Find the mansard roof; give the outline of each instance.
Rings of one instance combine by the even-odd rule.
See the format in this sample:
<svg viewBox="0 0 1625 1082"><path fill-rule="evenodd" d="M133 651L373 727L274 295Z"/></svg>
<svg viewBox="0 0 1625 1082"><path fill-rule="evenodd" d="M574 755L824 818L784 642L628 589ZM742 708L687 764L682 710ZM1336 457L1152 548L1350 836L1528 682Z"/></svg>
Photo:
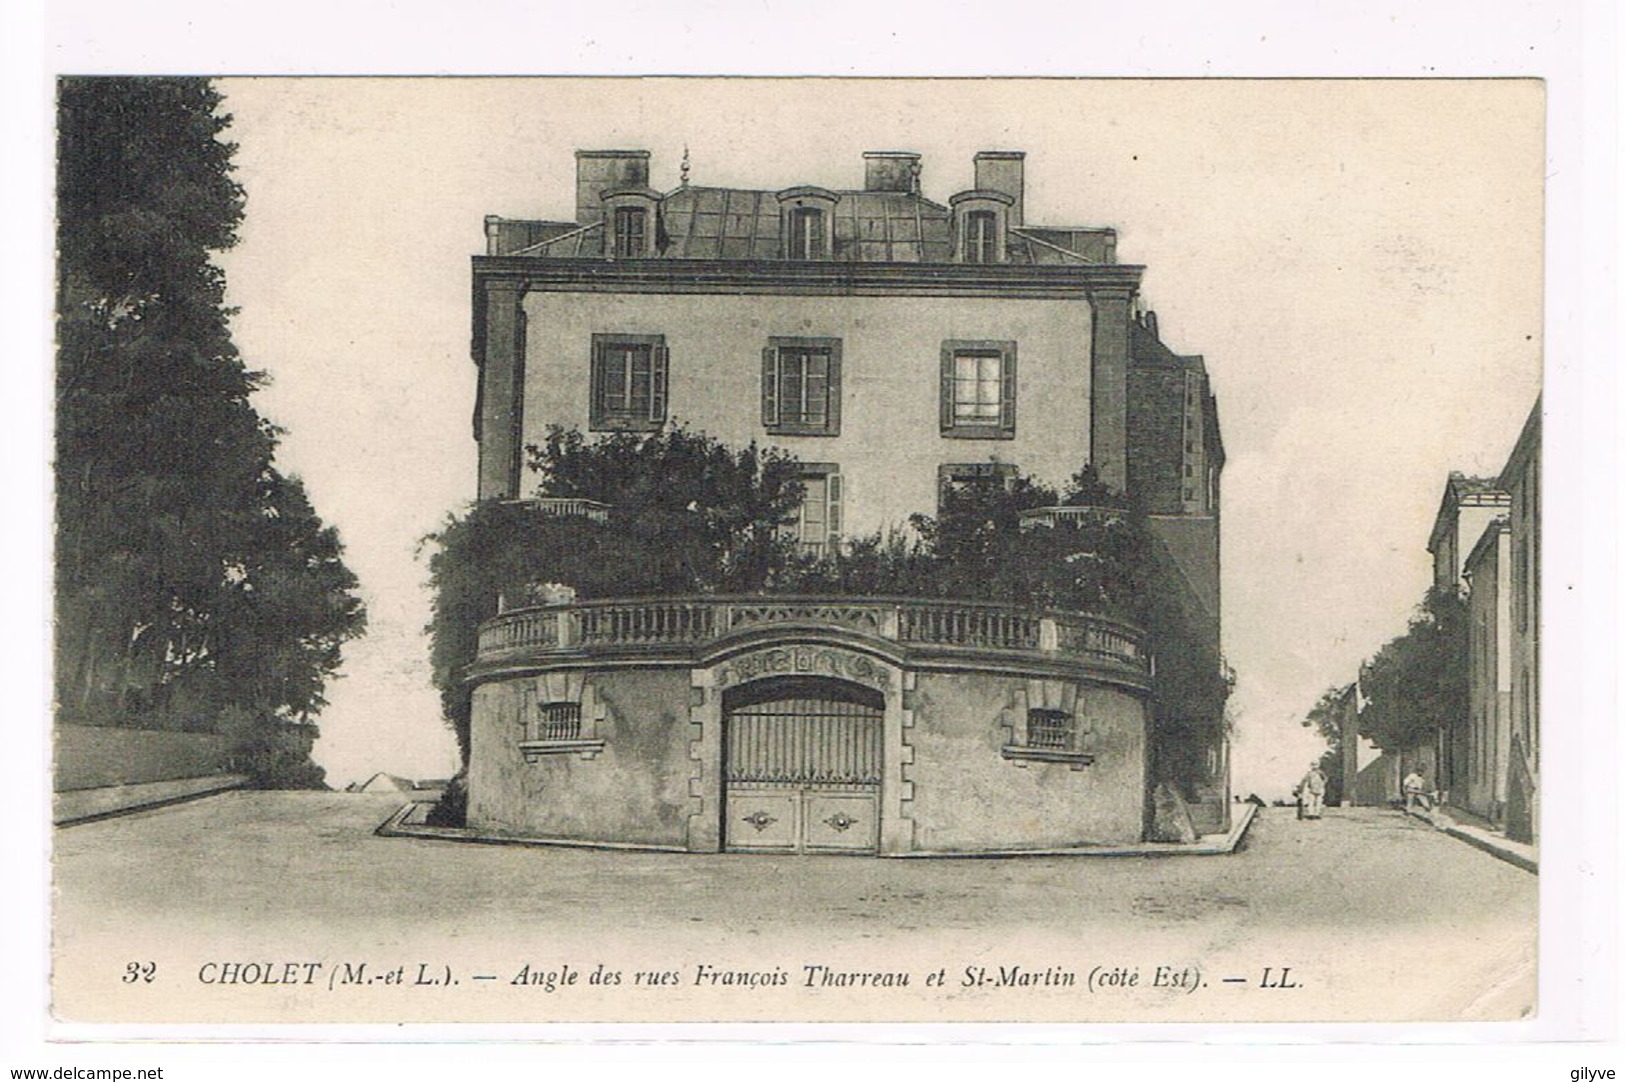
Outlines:
<svg viewBox="0 0 1625 1082"><path fill-rule="evenodd" d="M781 217L783 192L685 185L663 196L656 207L656 258L720 260L776 260L782 258ZM829 193L837 197L830 212L833 262L943 263L952 262L952 210L911 191L843 190ZM1115 262L1115 233L1100 227L1016 227L1007 234L1007 262L1015 264L1107 264ZM581 225L496 219L503 231L503 248L490 254L571 259L604 259L606 228L602 221Z"/></svg>

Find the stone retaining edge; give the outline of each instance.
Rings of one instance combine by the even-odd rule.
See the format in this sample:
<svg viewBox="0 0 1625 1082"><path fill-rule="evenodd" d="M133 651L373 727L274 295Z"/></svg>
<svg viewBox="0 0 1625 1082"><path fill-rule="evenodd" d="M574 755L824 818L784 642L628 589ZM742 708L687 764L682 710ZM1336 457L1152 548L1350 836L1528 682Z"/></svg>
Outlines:
<svg viewBox="0 0 1625 1082"><path fill-rule="evenodd" d="M59 827L74 826L198 800L244 787L250 779L245 775L215 775L202 778L173 780L65 791L53 794L52 825ZM109 800L111 805L95 810L74 811L74 805L95 805L103 800Z"/></svg>
<svg viewBox="0 0 1625 1082"><path fill-rule="evenodd" d="M1019 850L918 852L884 855L888 859L1001 859L1050 856L1151 857L1228 855L1236 850L1256 816L1257 805L1243 804L1237 814L1237 821L1224 839L1214 842L1178 843L1141 843L1132 845L1067 847ZM398 837L498 845L642 852L691 853L686 847L648 843L600 842L579 840L486 834L468 828L436 827L407 821L420 808L427 809L431 803L414 801L401 806L373 831L378 837Z"/></svg>

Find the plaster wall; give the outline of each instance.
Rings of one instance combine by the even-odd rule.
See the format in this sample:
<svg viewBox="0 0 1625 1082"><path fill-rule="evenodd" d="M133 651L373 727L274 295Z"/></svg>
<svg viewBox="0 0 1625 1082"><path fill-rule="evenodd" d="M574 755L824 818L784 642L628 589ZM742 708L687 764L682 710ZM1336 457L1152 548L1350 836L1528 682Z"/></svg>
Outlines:
<svg viewBox="0 0 1625 1082"><path fill-rule="evenodd" d="M527 295L523 441L539 444L551 423L588 430L590 354L593 333L660 334L670 351L669 417L731 444L759 443L784 447L806 462L836 463L843 474L845 534L865 533L903 522L911 512L934 513L940 464L1004 461L1053 483L1062 483L1089 459L1092 309L1086 300L914 297L677 295L533 291ZM842 340L841 430L838 436L770 436L761 425L761 351L773 336L833 337ZM943 437L939 423L941 348L949 340L1007 340L1017 342L1017 419L1014 439L968 439Z"/></svg>
<svg viewBox="0 0 1625 1082"><path fill-rule="evenodd" d="M583 733L604 741L603 749L591 758L577 752L546 754L527 764L521 750L520 706L529 678L483 684L474 693L469 774L468 826L495 832L580 841L608 841L655 845L686 845L686 821L696 802L690 795L688 670L618 670L589 676L583 700Z"/></svg>
<svg viewBox="0 0 1625 1082"><path fill-rule="evenodd" d="M913 698L912 725L906 737L912 749L910 816L914 825L914 849L922 851L969 851L1133 842L1142 839L1146 775L1145 704L1123 691L1086 685L1080 689L1075 711L1080 725L1091 731L1085 746L1095 751L1094 763L1075 769L1069 764L1005 759L1002 747L1020 741L1025 730L1027 681L984 674L926 674L919 674Z"/></svg>
<svg viewBox="0 0 1625 1082"><path fill-rule="evenodd" d="M1505 533L1482 553L1471 571L1469 663L1469 704L1471 715L1468 746L1470 783L1467 804L1469 810L1491 819L1500 819L1506 800L1511 751L1511 688L1510 547Z"/></svg>

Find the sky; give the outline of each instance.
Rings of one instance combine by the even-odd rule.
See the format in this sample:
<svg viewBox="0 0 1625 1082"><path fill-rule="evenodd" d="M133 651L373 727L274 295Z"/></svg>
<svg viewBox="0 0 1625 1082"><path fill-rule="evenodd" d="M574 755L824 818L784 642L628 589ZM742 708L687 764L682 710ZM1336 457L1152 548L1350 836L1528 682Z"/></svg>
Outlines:
<svg viewBox="0 0 1625 1082"><path fill-rule="evenodd" d="M237 343L249 364L270 374L259 409L286 430L278 460L304 479L320 513L339 528L370 611L370 634L347 647L342 677L331 686L316 755L336 786L383 770L417 778L451 774L457 757L428 676L423 538L474 495L476 450L470 427L476 372L469 355L469 257L483 250L483 216L572 218L575 148L648 148L655 188L674 188L686 145L694 184L775 189L801 183L861 187L863 150L904 149L923 154L922 191L935 201L971 186L972 154L981 149L1025 150L1029 223L1115 227L1119 261L1146 265L1142 294L1172 349L1206 356L1227 449L1222 541L1224 645L1239 680L1233 700L1235 785L1269 794L1289 788L1321 746L1301 720L1324 688L1351 680L1360 661L1402 630L1431 575L1425 544L1448 471L1498 473L1541 386L1542 88L1532 81L1292 81L223 79L247 210L238 247L223 255Z"/></svg>

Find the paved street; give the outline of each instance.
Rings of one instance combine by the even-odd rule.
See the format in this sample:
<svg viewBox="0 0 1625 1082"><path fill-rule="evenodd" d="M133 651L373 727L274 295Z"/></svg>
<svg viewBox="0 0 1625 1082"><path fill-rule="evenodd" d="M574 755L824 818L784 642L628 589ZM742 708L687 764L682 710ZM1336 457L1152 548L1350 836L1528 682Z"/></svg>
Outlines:
<svg viewBox="0 0 1625 1082"><path fill-rule="evenodd" d="M1320 822L1298 822L1286 808L1262 812L1242 851L1228 857L902 860L673 855L489 846L372 836L398 801L388 796L239 793L56 832L57 1012L77 1020L326 1020L742 1018L1093 1020L1395 1020L1517 1017L1533 1004L1537 878L1394 812L1334 809ZM322 963L295 982L222 985L223 962ZM907 988L852 988L824 973L909 972ZM581 976L551 992L526 985L527 978L568 966ZM776 985L707 983L702 964L717 972L749 971ZM404 965L400 981L332 978L345 961L386 977ZM128 961L155 961L158 978L119 979ZM1163 974L1199 972L1198 986L1154 986ZM587 983L599 963L623 975L618 987ZM443 972L455 988L420 983ZM940 970L943 984L927 989L925 976Z"/></svg>

